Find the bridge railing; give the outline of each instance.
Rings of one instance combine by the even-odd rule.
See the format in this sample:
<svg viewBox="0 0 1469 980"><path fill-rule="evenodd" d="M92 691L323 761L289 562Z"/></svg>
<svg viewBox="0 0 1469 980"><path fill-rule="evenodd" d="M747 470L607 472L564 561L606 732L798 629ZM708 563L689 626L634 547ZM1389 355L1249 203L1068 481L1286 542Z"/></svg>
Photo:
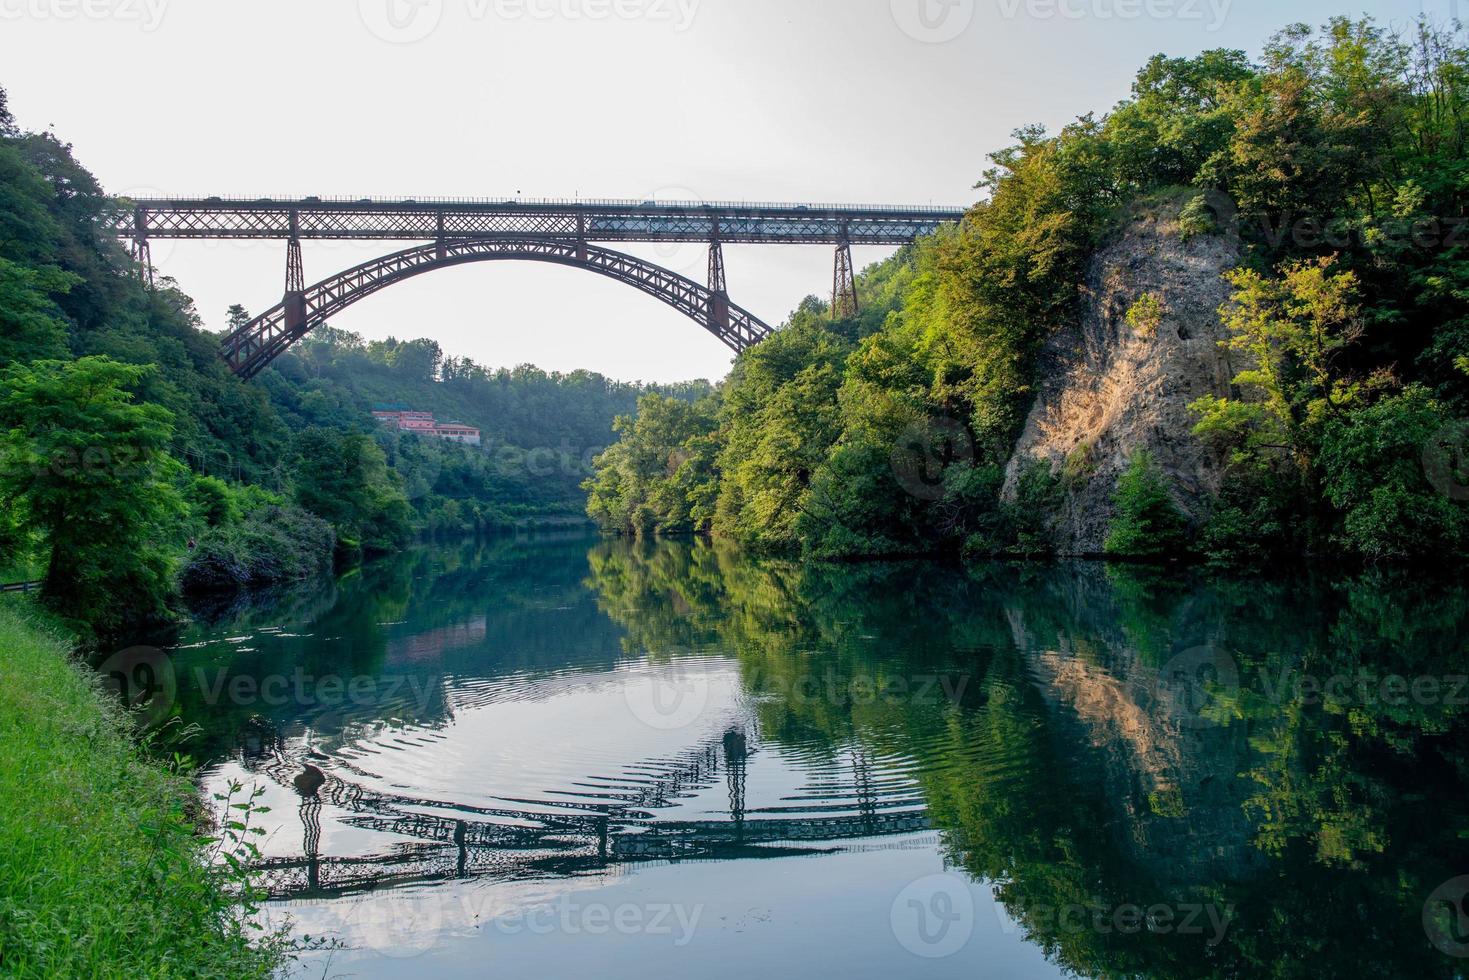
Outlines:
<svg viewBox="0 0 1469 980"><path fill-rule="evenodd" d="M967 210L964 206L944 205L886 205L867 203L811 203L768 201L622 199L612 198L528 198L516 195L500 197L423 196L390 198L366 196L260 196L256 197L190 196L181 195L166 197L126 197L138 207L174 208L181 206L205 207L213 205L276 208L308 208L320 205L335 207L411 207L428 205L438 207L518 207L541 208L640 209L683 211L711 210L722 211L802 211L881 215L898 214L914 216L958 217Z"/></svg>

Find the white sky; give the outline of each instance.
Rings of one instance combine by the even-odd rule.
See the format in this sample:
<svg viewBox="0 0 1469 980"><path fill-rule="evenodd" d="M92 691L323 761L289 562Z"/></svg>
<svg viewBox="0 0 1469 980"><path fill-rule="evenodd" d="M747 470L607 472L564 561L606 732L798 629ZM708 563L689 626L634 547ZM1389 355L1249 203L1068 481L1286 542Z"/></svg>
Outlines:
<svg viewBox="0 0 1469 980"><path fill-rule="evenodd" d="M976 0L0 0L0 81L23 128L54 128L112 193L244 196L508 196L968 204L986 158L1017 126L1038 121L1053 129L1086 110L1104 111L1127 94L1134 71L1154 52L1184 55L1221 45L1257 52L1268 33L1292 21L1320 22L1335 12L1371 13L1384 23L1406 25L1417 13L1469 15L1467 0ZM428 274L369 297L332 322L372 338L428 336L491 367L529 362L551 369L590 368L618 378L666 381L724 376L731 356L717 340L652 297L592 274L533 263L484 263ZM154 263L195 298L208 328L220 329L230 302L258 312L279 301L284 271L284 243L157 242ZM831 254L827 247L726 246L731 298L775 325L807 294L830 292ZM390 250L388 244L305 243L307 283ZM631 246L633 251L703 281L703 246ZM881 258L888 249L862 248L858 265Z"/></svg>

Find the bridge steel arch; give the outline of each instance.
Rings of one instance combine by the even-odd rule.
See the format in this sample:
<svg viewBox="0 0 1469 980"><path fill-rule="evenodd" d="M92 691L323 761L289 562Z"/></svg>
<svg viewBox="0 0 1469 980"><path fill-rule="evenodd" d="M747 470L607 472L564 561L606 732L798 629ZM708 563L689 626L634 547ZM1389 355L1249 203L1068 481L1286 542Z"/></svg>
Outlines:
<svg viewBox="0 0 1469 980"><path fill-rule="evenodd" d="M400 251L362 264L306 288L288 289L282 302L228 335L222 343L222 355L236 375L249 380L318 325L365 297L411 277L442 268L481 261L516 260L547 262L591 271L642 290L682 312L738 353L768 337L772 329L757 317L729 301L728 297L681 275L638 258L576 240L496 237L438 241Z"/></svg>

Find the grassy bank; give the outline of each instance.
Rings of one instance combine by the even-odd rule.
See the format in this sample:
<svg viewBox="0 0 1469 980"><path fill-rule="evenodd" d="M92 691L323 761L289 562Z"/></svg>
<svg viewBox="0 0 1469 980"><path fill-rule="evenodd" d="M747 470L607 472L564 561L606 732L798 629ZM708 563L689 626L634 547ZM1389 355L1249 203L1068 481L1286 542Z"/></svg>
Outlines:
<svg viewBox="0 0 1469 980"><path fill-rule="evenodd" d="M195 793L191 784L145 756L132 735L128 719L71 659L69 639L45 623L23 599L0 599L0 663L8 682L0 687L0 959L0 975L30 977L243 977L268 975L280 961L278 949L252 947L222 881L201 864L205 843L191 818Z"/></svg>

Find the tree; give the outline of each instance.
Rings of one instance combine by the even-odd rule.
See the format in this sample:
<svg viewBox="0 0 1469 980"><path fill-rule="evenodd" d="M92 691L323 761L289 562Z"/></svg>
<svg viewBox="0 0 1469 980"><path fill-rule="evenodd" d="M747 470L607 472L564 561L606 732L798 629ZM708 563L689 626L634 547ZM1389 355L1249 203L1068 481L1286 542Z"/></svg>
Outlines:
<svg viewBox="0 0 1469 980"><path fill-rule="evenodd" d="M153 368L121 364L102 357L86 357L73 362L51 360L12 366L0 374L0 427L6 429L0 473L0 501L19 504L33 528L44 536L50 554L42 597L57 610L107 636L127 624L165 617L172 589L173 543L181 502L171 482L181 467L166 453L172 434L172 414L159 406L135 403L129 391L152 373Z"/></svg>
<svg viewBox="0 0 1469 980"><path fill-rule="evenodd" d="M1241 267L1225 274L1234 289L1230 304L1220 312L1231 335L1223 346L1243 356L1246 366L1235 375L1233 383L1256 390L1260 398L1249 400L1205 396L1190 407L1201 417L1194 433L1234 450L1236 462L1256 460L1262 455L1285 452L1295 458L1303 472L1309 470L1325 421L1342 413L1356 401L1361 389L1346 378L1341 355L1360 338L1363 329L1357 278L1351 271L1334 271L1334 256L1311 262L1294 262L1283 265L1278 279Z"/></svg>
<svg viewBox="0 0 1469 980"><path fill-rule="evenodd" d="M64 292L78 279L53 266L29 267L0 257L0 366L28 360L65 358L68 354L66 325L60 317L61 312L51 298L52 294Z"/></svg>
<svg viewBox="0 0 1469 980"><path fill-rule="evenodd" d="M398 481L397 474L389 470L383 450L372 437L362 433L310 428L297 435L294 445L296 459L295 494L297 502L308 511L330 522L337 534L339 543L347 549L378 553L397 549L406 541L411 530L412 509Z"/></svg>
<svg viewBox="0 0 1469 980"><path fill-rule="evenodd" d="M1132 455L1128 467L1119 478L1114 497L1115 515L1103 548L1108 554L1123 557L1159 558L1180 556L1187 548L1186 523L1168 491L1167 483L1147 450L1140 449Z"/></svg>
<svg viewBox="0 0 1469 980"><path fill-rule="evenodd" d="M248 324L252 318L246 309L240 304L231 304L227 310L227 332L233 333Z"/></svg>
<svg viewBox="0 0 1469 980"><path fill-rule="evenodd" d="M1396 560L1438 554L1452 554L1464 546L1469 527L1469 506L1443 490L1461 486L1467 474L1444 472L1449 487L1434 488L1425 475L1424 455L1439 434L1462 432L1422 386L1411 386L1399 393L1381 399L1370 407L1333 422L1326 429L1321 458L1325 496L1341 516L1337 539L1346 550L1369 560ZM1446 468L1454 462L1452 451L1443 455Z"/></svg>

